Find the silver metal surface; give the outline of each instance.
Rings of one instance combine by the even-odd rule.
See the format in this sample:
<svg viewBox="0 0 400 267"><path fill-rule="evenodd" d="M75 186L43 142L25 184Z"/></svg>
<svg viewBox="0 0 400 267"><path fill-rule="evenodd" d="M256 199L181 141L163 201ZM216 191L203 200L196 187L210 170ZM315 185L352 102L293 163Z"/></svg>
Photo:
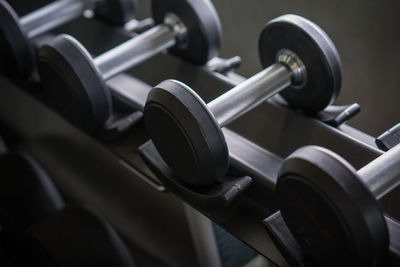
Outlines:
<svg viewBox="0 0 400 267"><path fill-rule="evenodd" d="M151 18L146 18L142 20L140 20L132 19L124 25L124 29L129 32L142 31L146 30L154 26L154 20Z"/></svg>
<svg viewBox="0 0 400 267"><path fill-rule="evenodd" d="M95 3L99 0L58 0L43 7L24 16L20 18L20 24L27 37L30 39L38 36L44 33L80 16L85 10L93 8Z"/></svg>
<svg viewBox="0 0 400 267"><path fill-rule="evenodd" d="M291 71L292 69L292 86L296 88L300 89L306 84L307 80L307 75L306 68L304 64L297 54L296 54L290 50L286 49L282 49L277 53L276 57L276 61L282 63L287 66Z"/></svg>
<svg viewBox="0 0 400 267"><path fill-rule="evenodd" d="M206 66L209 71L214 72L225 74L230 71L234 71L237 67L239 67L242 61L241 57L237 56L236 56L229 58L225 58L215 57L212 59L208 61Z"/></svg>
<svg viewBox="0 0 400 267"><path fill-rule="evenodd" d="M187 47L188 43L188 37L187 28L178 16L172 13L169 13L165 16L164 21L164 25L169 26L175 34L176 44L178 46L182 49Z"/></svg>
<svg viewBox="0 0 400 267"><path fill-rule="evenodd" d="M281 49L276 56L276 63L253 76L247 80L228 91L208 104L209 108L214 115L221 127L225 126L237 118L251 110L269 98L291 85L299 88L303 87L307 80L307 75L305 66L301 59L293 52L287 49Z"/></svg>
<svg viewBox="0 0 400 267"><path fill-rule="evenodd" d="M397 145L387 152L383 154L359 170L358 173L362 179L367 185L371 191L378 199L382 197L392 190L400 184L400 145Z"/></svg>
<svg viewBox="0 0 400 267"><path fill-rule="evenodd" d="M95 64L99 68L104 80L106 80L150 58L155 55L164 51L176 44L175 33L169 26L163 25L161 24L133 38L118 46L99 56L94 59Z"/></svg>
<svg viewBox="0 0 400 267"><path fill-rule="evenodd" d="M280 63L277 63L258 73L242 83L225 93L209 103L208 106L211 111L220 125L222 127L228 124L245 113L257 106L273 95L288 87L291 83L292 72L287 67Z"/></svg>

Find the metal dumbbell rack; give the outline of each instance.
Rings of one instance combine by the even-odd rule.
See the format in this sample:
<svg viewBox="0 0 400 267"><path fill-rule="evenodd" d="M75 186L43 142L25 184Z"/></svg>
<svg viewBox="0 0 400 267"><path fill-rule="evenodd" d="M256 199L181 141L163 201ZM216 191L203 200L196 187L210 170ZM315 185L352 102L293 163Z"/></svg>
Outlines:
<svg viewBox="0 0 400 267"><path fill-rule="evenodd" d="M231 71L226 75L213 71L216 66L197 67L169 54L161 54L133 69L126 74L120 74L106 83L117 91L118 105L130 115L116 114L115 127L98 136L90 136L70 125L28 93L36 94L28 86L15 83L0 75L0 121L22 139L28 141L34 141L47 149L31 148L39 159L54 164L50 172L56 173L63 169L53 156L55 148L63 153L58 162L68 159L68 155L78 156L83 146L91 156L83 159L89 164L95 165L102 161L102 169L108 170L100 176L112 176L112 179L87 180L83 184L67 175L54 175L60 179L54 181L70 199L89 201L93 207L104 205L99 198L106 192L105 198L112 196L116 193L127 203L135 201L135 194L142 190L152 190L154 195L162 194L167 188L194 207L279 266L289 266L288 261L297 261L305 265L301 252L294 245L288 248L284 242L279 245L280 238L291 236L286 232L281 232L282 221L274 201L274 188L278 169L283 158L299 147L309 144L324 146L343 156L358 169L383 153L374 145L374 138L345 124L346 119L336 120L345 113L320 113L320 117L326 118L332 115L327 121L331 124L340 124L334 127L318 119L309 117L289 109L277 103L276 99L270 100L231 124L223 130L229 147L232 167L230 174L236 178L227 180L230 184L215 191L203 193L210 201L205 205L202 197L193 189L189 190L174 182L166 166L154 164L159 158L152 144L148 141L144 127L140 121L146 95L150 88L166 78L174 78L202 91L197 92L207 102L234 86L244 78ZM100 53L129 38L128 33L94 22L88 23L77 20L64 27L60 31L74 34L91 52ZM393 203L398 203L400 193L392 192L383 199L382 204L385 211L395 217L400 218L400 214ZM114 220L130 218L130 209L120 209L118 201L109 201L107 210L119 209L118 215L109 213L109 217L118 216ZM271 235L267 234L262 222L265 218L268 225ZM389 228L399 233L397 224L392 221ZM341 111L354 111L355 106L349 106ZM93 197L89 197L83 193L89 188ZM128 104L125 100L126 96L136 101ZM105 43L95 40L104 40L103 36L110 36ZM71 190L72 186L83 190Z"/></svg>

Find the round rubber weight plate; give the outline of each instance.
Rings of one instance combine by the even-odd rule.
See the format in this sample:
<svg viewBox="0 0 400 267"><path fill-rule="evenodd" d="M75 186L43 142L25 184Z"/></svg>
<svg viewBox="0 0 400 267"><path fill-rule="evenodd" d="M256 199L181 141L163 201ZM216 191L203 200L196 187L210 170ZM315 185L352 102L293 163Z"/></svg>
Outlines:
<svg viewBox="0 0 400 267"><path fill-rule="evenodd" d="M97 69L94 65L91 57L88 53L73 37L66 35L60 35L49 43L41 47L39 51L39 55L38 68L45 94L50 104L68 120L84 130L91 131L102 126L110 116L111 112L111 97L110 93Z"/></svg>
<svg viewBox="0 0 400 267"><path fill-rule="evenodd" d="M132 20L135 16L137 5L137 0L106 0L101 3L96 9L96 15L108 22L115 25L123 25Z"/></svg>
<svg viewBox="0 0 400 267"><path fill-rule="evenodd" d="M210 59L218 55L221 43L222 33L221 24L217 13L212 3L208 0L152 0L152 11L154 19L157 24L163 23L166 15L172 13L178 16L184 23L188 31L188 43L186 47L180 48L178 45L169 50L173 53L183 57L197 64L204 64Z"/></svg>
<svg viewBox="0 0 400 267"><path fill-rule="evenodd" d="M161 156L177 176L188 183L194 185L209 185L226 173L229 164L228 151L224 136L219 126L203 101L197 94L184 84L173 80L168 80L161 83L150 91L145 108L144 115L145 123L149 134Z"/></svg>
<svg viewBox="0 0 400 267"><path fill-rule="evenodd" d="M323 109L334 101L340 91L341 83L341 63L339 55L333 43L326 33L318 26L312 22L302 17L295 15L283 15L267 23L262 32L259 41L259 53L261 62L264 68L276 63L276 56L279 51L283 49L288 49L297 54L303 62L307 71L307 79L306 83L301 89L290 87L280 93L294 108L298 108L309 113L314 113Z"/></svg>
<svg viewBox="0 0 400 267"><path fill-rule="evenodd" d="M34 58L32 49L29 41L28 41L19 24L19 19L14 10L10 7L6 1L0 0L0 58L1 56L0 65L1 71L12 77L23 79L25 79L29 77L34 67Z"/></svg>
<svg viewBox="0 0 400 267"><path fill-rule="evenodd" d="M298 150L286 159L280 168L276 190L277 190L278 202L282 215L292 234L301 246L316 262L322 266L374 266L388 250L388 230L381 210L375 198L361 181L356 172L345 160L332 152L320 147L308 146Z"/></svg>

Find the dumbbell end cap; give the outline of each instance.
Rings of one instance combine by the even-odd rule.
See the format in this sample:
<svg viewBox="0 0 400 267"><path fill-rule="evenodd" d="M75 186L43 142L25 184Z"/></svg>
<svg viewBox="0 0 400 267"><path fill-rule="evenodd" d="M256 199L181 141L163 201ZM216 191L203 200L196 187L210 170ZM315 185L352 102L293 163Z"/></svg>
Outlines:
<svg viewBox="0 0 400 267"><path fill-rule="evenodd" d="M315 146L307 146L297 150L286 159L282 165L278 175L277 189L278 202L282 215L292 234L302 247L315 261L323 266L374 266L386 254L388 247L388 231L382 211L377 201L372 194L362 182L355 169L341 157L329 150Z"/></svg>
<svg viewBox="0 0 400 267"><path fill-rule="evenodd" d="M19 22L19 18L10 5L4 0L0 0L0 71L12 77L20 79L28 79L34 68L34 55L29 41L20 26Z"/></svg>
<svg viewBox="0 0 400 267"><path fill-rule="evenodd" d="M229 163L228 151L225 139L221 129L203 101L194 91L184 84L174 80L166 80L158 85L150 91L144 111L144 117L146 126L149 134L161 156L173 171L176 176L190 185L207 185L212 184L215 180L224 176L227 170Z"/></svg>
<svg viewBox="0 0 400 267"><path fill-rule="evenodd" d="M333 102L339 94L342 81L341 61L337 50L334 44L327 34L316 24L300 16L291 14L287 14L274 19L266 24L259 38L259 55L263 67L267 67L277 62L277 56L283 49L288 50L296 54L301 60L305 66L307 79L302 87L293 85L280 93L289 103L292 106L312 114L322 110Z"/></svg>
<svg viewBox="0 0 400 267"><path fill-rule="evenodd" d="M48 43L42 46L39 50L38 68L44 90L44 93L50 105L72 123L81 128L88 131L92 131L102 126L110 116L111 112L111 94L96 66L95 66L91 57L84 47L75 39L68 35L63 34L58 36Z"/></svg>

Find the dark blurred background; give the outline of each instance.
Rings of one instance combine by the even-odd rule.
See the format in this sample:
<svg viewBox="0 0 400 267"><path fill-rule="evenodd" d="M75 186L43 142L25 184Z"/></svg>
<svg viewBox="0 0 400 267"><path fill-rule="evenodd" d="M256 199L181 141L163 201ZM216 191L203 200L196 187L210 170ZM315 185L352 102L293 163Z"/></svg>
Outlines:
<svg viewBox="0 0 400 267"><path fill-rule="evenodd" d="M378 135L400 121L399 106L397 102L400 98L400 15L400 1L396 0L377 1L369 0L338 0L334 1L320 0L281 0L277 1L267 0L212 0L221 18L224 34L221 56L226 57L237 55L242 56L243 62L238 72L246 76L250 76L260 70L257 45L259 33L266 22L282 14L293 13L304 16L321 26L329 35L336 45L341 56L343 65L343 85L341 93L336 102L338 104L360 103L362 112L348 123L372 135ZM138 17L142 18L149 15L150 0L139 0L140 6Z"/></svg>

